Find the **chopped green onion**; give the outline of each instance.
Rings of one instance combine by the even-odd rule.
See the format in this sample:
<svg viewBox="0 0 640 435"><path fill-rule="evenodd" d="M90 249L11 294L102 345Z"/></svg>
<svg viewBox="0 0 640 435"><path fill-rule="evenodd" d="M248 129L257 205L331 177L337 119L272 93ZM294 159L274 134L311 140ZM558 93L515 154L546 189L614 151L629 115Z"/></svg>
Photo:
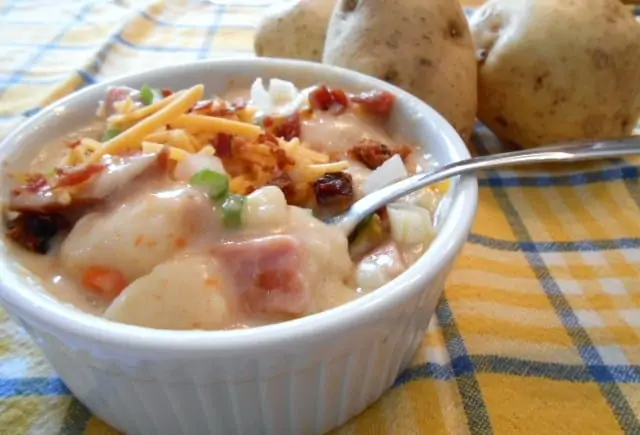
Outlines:
<svg viewBox="0 0 640 435"><path fill-rule="evenodd" d="M229 194L222 204L223 224L228 228L239 228L242 224L242 213L243 207L246 197L238 194Z"/></svg>
<svg viewBox="0 0 640 435"><path fill-rule="evenodd" d="M155 93L154 93L152 88L146 84L141 88L140 93L140 98L143 103L143 104L148 105L147 106L152 104L154 100L155 96Z"/></svg>
<svg viewBox="0 0 640 435"><path fill-rule="evenodd" d="M110 140L119 135L119 134L123 131L117 128L113 127L107 130L104 134L102 138L102 142L104 142Z"/></svg>
<svg viewBox="0 0 640 435"><path fill-rule="evenodd" d="M190 184L198 188L202 188L211 199L220 200L224 198L229 193L229 178L225 175L208 169L204 169L193 175L190 180Z"/></svg>

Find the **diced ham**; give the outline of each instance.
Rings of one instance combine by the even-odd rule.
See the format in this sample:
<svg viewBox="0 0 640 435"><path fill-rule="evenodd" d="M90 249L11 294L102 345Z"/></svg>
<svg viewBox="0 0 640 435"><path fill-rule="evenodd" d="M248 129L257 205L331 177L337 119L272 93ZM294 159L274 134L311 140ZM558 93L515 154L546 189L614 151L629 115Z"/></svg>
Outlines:
<svg viewBox="0 0 640 435"><path fill-rule="evenodd" d="M304 252L302 244L294 237L287 235L276 235L245 241L223 243L212 250L213 255L223 262L234 283L235 290L241 304L249 313L283 314L296 316L304 314L309 308L311 303L311 293L305 282L301 269L304 263Z"/></svg>

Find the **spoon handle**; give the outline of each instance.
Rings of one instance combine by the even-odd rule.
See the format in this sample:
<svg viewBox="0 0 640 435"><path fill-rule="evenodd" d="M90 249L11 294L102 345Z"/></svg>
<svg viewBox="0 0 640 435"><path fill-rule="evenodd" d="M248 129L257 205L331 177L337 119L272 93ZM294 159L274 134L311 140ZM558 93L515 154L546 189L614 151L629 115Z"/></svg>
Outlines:
<svg viewBox="0 0 640 435"><path fill-rule="evenodd" d="M348 235L362 219L385 205L424 187L455 176L472 172L508 166L513 166L540 163L571 162L585 160L607 158L627 155L640 154L640 136L632 136L620 139L604 140L590 140L570 142L532 149L477 157L451 163L435 169L418 173L366 196L357 202L344 214L336 217L330 223L338 226Z"/></svg>

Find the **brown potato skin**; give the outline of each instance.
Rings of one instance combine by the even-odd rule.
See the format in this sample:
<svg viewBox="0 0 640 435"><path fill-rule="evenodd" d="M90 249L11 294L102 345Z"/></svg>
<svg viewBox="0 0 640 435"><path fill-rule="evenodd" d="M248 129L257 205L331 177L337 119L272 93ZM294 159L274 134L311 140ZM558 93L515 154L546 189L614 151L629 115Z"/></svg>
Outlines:
<svg viewBox="0 0 640 435"><path fill-rule="evenodd" d="M336 0L301 0L297 2L274 6L268 10L257 28L254 38L254 50L257 56L264 57L287 58L321 62L323 53L327 26Z"/></svg>
<svg viewBox="0 0 640 435"><path fill-rule="evenodd" d="M429 104L451 123L465 141L469 139L474 126L477 102L477 67L472 40L466 18L459 3L455 0L339 0L329 23L323 59L324 63L345 67L380 78L412 93Z"/></svg>
<svg viewBox="0 0 640 435"><path fill-rule="evenodd" d="M479 62L478 117L501 138L524 147L532 147L559 141L593 138L611 138L629 135L640 115L640 27L629 10L616 0L490 0L473 15L471 25Z"/></svg>

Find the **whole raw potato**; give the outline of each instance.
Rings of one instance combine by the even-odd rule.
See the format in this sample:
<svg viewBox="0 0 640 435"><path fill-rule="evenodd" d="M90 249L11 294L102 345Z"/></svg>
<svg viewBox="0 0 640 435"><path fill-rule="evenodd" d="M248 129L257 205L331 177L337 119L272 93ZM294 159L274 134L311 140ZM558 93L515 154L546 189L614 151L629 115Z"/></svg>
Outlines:
<svg viewBox="0 0 640 435"><path fill-rule="evenodd" d="M465 140L469 139L475 122L477 98L476 85L477 80L475 55L467 21L457 0L338 0L329 24L322 62L356 70L385 80L410 92L428 103L448 120Z"/></svg>
<svg viewBox="0 0 640 435"><path fill-rule="evenodd" d="M489 0L470 20L479 60L478 117L503 139L528 147L564 140L601 137L617 137L629 134L640 116L640 27L628 9L616 0Z"/></svg>
<svg viewBox="0 0 640 435"><path fill-rule="evenodd" d="M277 4L270 9L263 18L256 32L254 39L254 50L257 55L263 57L274 57L298 59L320 62L322 58L327 26L336 0L300 0L281 4Z"/></svg>

